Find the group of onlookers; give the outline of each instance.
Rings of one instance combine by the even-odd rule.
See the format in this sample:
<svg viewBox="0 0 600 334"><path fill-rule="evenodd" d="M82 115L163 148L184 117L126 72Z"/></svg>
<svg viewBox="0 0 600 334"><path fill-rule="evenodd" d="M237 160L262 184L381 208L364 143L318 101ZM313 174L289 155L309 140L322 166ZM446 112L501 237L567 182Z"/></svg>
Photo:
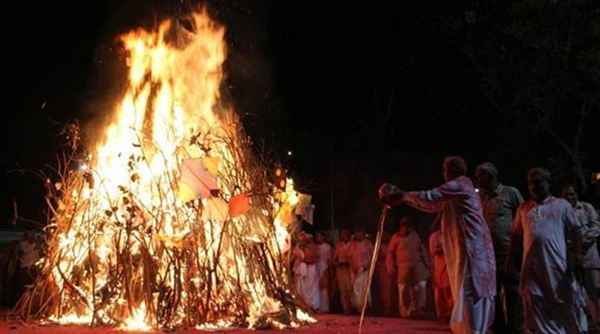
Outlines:
<svg viewBox="0 0 600 334"><path fill-rule="evenodd" d="M373 242L360 227L351 235L348 230L341 230L338 241L333 248L327 243L324 232L318 232L314 241L309 233L301 232L292 254L295 289L305 302L317 312L332 311L331 303L339 300L340 312L358 314L365 300L370 311L410 318L429 316L428 297L432 292L437 318L448 321L454 333L597 333L600 322L600 259L597 242L600 232L600 222L597 209L593 205L579 200L576 187L572 184L562 184L555 193L551 192L552 176L545 168L531 168L526 176L530 199L525 200L517 188L503 184L495 165L488 162L478 165L472 180L467 173L467 165L461 157L452 156L445 159L443 166L446 182L439 187L424 191L404 191L391 184L383 184L379 190L380 198L386 205L394 206L404 204L436 215L426 244L416 231L412 217L402 217L396 234L385 233L377 258L371 291L364 291L374 248Z"/></svg>

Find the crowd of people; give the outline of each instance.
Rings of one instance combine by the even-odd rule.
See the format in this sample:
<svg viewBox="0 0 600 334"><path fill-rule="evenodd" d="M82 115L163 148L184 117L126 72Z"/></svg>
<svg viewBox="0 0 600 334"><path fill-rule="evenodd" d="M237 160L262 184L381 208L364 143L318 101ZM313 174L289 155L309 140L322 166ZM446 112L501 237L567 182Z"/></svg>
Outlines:
<svg viewBox="0 0 600 334"><path fill-rule="evenodd" d="M424 191L404 191L391 184L383 184L379 191L380 199L389 205L407 204L419 210L440 213L440 236L453 304L449 322L453 333L487 333L489 329L495 333L598 333L598 327L598 251L597 241L600 223L597 210L591 204L579 201L574 185L564 183L556 195L551 194L552 177L548 170L538 167L530 169L526 175L530 199L524 200L517 188L504 185L499 181L497 168L491 163L484 163L476 167L476 187L468 176L466 162L461 157L453 156L445 159L443 165L445 184L433 189Z"/></svg>
<svg viewBox="0 0 600 334"><path fill-rule="evenodd" d="M359 314L366 303L369 313L415 319L428 316L428 296L433 295L434 312L438 319L448 322L453 333L600 333L600 257L597 241L600 234L600 220L597 206L580 200L576 185L564 183L552 194L552 174L544 168L531 168L526 175L529 197L526 201L518 189L500 182L499 171L493 163L485 162L476 167L473 183L467 172L467 163L460 157L452 156L445 159L443 165L445 183L433 189L421 191L406 191L388 182L379 188L379 198L387 206L407 205L421 211L436 214L426 240L415 229L416 220L410 216L401 217L395 234L384 232L376 259L372 285L367 284L375 246L371 237L365 234L364 226L357 227L352 231L343 228L335 245L330 245L327 233L320 231L313 235L302 230L295 235L295 242L288 255L295 291L300 301L317 313L328 313L338 310L346 314ZM0 302L12 305L35 276L35 264L42 255L42 240L29 231L22 241L15 241L0 255ZM20 288L15 291L15 281ZM600 189L600 181L594 186Z"/></svg>
<svg viewBox="0 0 600 334"><path fill-rule="evenodd" d="M369 313L385 316L399 315L408 318L422 318L428 316L427 303L428 289L432 283L436 302L435 307L439 319L449 320L453 304L439 230L432 233L429 239L429 248L421 239L415 229L415 221L410 217L405 217L400 220L398 230L394 235L385 231L378 254L371 289L365 293L366 284L374 250L374 241L366 236L362 227L355 228L352 234L347 228L340 231L339 240L333 248L327 241L327 234L320 230L313 235L301 230L297 235L297 242L290 255L294 286L302 301L316 313L327 313L338 310L345 314L359 314L366 299ZM331 307L334 302L337 307Z"/></svg>
<svg viewBox="0 0 600 334"><path fill-rule="evenodd" d="M436 214L426 241L415 230L415 218L403 217L395 234L384 233L376 263L374 279L369 291L364 291L374 249L373 241L366 237L363 228L357 228L352 235L348 230L340 230L339 240L333 247L328 244L324 233L318 232L314 241L312 235L301 231L291 256L294 284L297 294L316 312L331 312L330 302L339 302L341 312L350 314L359 313L365 301L371 312L407 318L428 317L428 297L432 291L435 316L442 321L447 321L453 333L600 333L600 259L597 242L600 232L599 208L580 200L574 184L562 184L554 195L551 191L552 179L550 172L543 168L532 168L526 175L530 199L525 199L517 188L500 183L498 168L488 162L477 165L473 179L468 176L466 162L459 156L445 158L443 166L445 183L434 189L422 191L405 191L392 184L383 184L379 190L380 199L389 206L408 205L421 211Z"/></svg>

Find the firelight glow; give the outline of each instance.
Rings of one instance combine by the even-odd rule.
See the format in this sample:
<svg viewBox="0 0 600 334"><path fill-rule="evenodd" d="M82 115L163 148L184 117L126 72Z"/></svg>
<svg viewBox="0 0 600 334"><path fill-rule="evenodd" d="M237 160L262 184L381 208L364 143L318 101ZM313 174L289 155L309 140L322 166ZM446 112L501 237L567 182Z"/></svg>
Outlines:
<svg viewBox="0 0 600 334"><path fill-rule="evenodd" d="M43 263L42 272L32 291L46 296L48 301L40 309L46 320L63 324L81 323L112 326L127 330L146 330L184 325L205 328L235 326L283 328L313 319L296 307L290 308L289 280L283 260L283 252L288 243L288 227L293 221L293 206L299 201L291 179L287 180L286 190L277 189L267 181L261 161L253 156L236 114L220 100L220 89L223 76L222 65L226 58L225 30L203 11L189 16L186 25L179 20L164 21L156 31L137 30L121 36L121 42L128 55L128 85L108 125L101 132L96 143L87 148L86 161L77 171L65 173L62 182L56 182L56 205L52 206L48 254ZM204 174L195 174L194 184L187 184L182 175L182 165L185 160L197 162ZM251 206L235 211L229 201L235 195L248 197ZM204 193L194 192L213 177L218 188ZM26 310L36 298L26 298L20 305Z"/></svg>

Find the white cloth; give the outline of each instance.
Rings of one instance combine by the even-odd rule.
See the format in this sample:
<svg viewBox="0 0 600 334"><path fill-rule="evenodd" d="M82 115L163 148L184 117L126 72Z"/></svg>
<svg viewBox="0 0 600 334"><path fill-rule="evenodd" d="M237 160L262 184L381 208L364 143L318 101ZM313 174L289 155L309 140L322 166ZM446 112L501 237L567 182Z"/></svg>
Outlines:
<svg viewBox="0 0 600 334"><path fill-rule="evenodd" d="M295 273L298 275L296 282L296 289L306 303L308 305L314 309L318 309L320 304L319 279L316 264L307 264L303 262L298 265Z"/></svg>
<svg viewBox="0 0 600 334"><path fill-rule="evenodd" d="M523 235L523 257L520 287L521 294L533 294L539 296L544 296L550 300L558 302L573 302L579 298L574 292L578 290L577 283L571 272L567 270L567 234L572 233L582 226L576 217L571 206L566 200L550 196L539 204L532 200L527 201L520 206L515 217L514 228L514 233Z"/></svg>
<svg viewBox="0 0 600 334"><path fill-rule="evenodd" d="M352 286L353 290L351 300L352 305L356 310L361 311L363 306L364 300L364 295L367 282L368 278L368 271L363 269L358 272L352 275ZM367 297L368 304L367 307L370 307L371 303L371 295L369 290Z"/></svg>
<svg viewBox="0 0 600 334"><path fill-rule="evenodd" d="M320 289L320 304L318 310L319 312L323 313L327 313L331 310L330 309L328 294L328 290L326 289Z"/></svg>
<svg viewBox="0 0 600 334"><path fill-rule="evenodd" d="M430 212L441 212L441 231L442 243L447 266L448 275L455 299L463 282L467 261L472 269L469 273L472 277L474 287L478 297L487 297L496 295L496 265L492 239L489 227L483 216L480 197L469 178L465 176L460 176L432 190L406 193L403 198L406 203L421 211Z"/></svg>
<svg viewBox="0 0 600 334"><path fill-rule="evenodd" d="M523 296L524 315L526 320L526 327L524 332L527 334L547 333L558 334L586 333L588 328L587 317L583 305L573 305L550 302L545 297L529 294Z"/></svg>
<svg viewBox="0 0 600 334"><path fill-rule="evenodd" d="M583 322L580 315L585 304L585 298L581 288L567 264L567 236L572 233L578 233L581 226L570 204L565 200L550 196L540 203L530 200L520 206L515 217L514 228L514 234L523 234L523 259L521 271L520 290L524 303L526 331L548 333L577 333L584 330L574 330L578 328L587 330L587 323Z"/></svg>
<svg viewBox="0 0 600 334"><path fill-rule="evenodd" d="M324 272L327 268L329 262L330 262L332 254L332 250L331 246L327 243L326 244L325 242L318 245L317 246L317 250L318 258L317 262L316 262L319 274L319 277L322 277Z"/></svg>
<svg viewBox="0 0 600 334"><path fill-rule="evenodd" d="M494 296L484 297L479 297L473 284L472 276L467 264L464 271L463 280L459 290L454 299L454 305L450 321L450 328L454 334L485 334L488 328L492 325L494 318Z"/></svg>
<svg viewBox="0 0 600 334"><path fill-rule="evenodd" d="M600 237L600 218L598 214L590 203L578 201L574 209L575 214L582 226L582 232L584 245L586 245L582 260L582 264L584 268L600 268L600 255L598 251L597 242L598 237ZM600 286L600 282L594 282L598 288Z"/></svg>
<svg viewBox="0 0 600 334"><path fill-rule="evenodd" d="M416 284L398 284L398 294L400 314L403 317L410 317L418 314L424 310L426 303L426 292L427 281L421 281Z"/></svg>
<svg viewBox="0 0 600 334"><path fill-rule="evenodd" d="M323 242L317 246L318 259L316 263L318 272L319 282L320 282L324 275L324 274L328 267L328 264L331 260L332 254L332 250L331 246L327 243ZM328 289L320 289L320 305L318 309L319 312L329 312L330 308L328 294Z"/></svg>

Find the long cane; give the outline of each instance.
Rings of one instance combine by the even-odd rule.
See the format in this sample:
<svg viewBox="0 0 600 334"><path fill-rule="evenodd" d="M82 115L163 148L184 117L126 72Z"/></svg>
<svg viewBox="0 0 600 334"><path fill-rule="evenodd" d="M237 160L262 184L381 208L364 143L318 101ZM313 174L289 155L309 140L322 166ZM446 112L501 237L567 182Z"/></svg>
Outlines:
<svg viewBox="0 0 600 334"><path fill-rule="evenodd" d="M373 277L378 254L382 238L385 219L390 208L390 205L384 205L380 217L374 249L369 270L369 274L364 289L363 298L363 302L360 321L359 324L359 334L363 333L362 332L362 328L366 307L368 302L368 298L369 292Z"/></svg>

